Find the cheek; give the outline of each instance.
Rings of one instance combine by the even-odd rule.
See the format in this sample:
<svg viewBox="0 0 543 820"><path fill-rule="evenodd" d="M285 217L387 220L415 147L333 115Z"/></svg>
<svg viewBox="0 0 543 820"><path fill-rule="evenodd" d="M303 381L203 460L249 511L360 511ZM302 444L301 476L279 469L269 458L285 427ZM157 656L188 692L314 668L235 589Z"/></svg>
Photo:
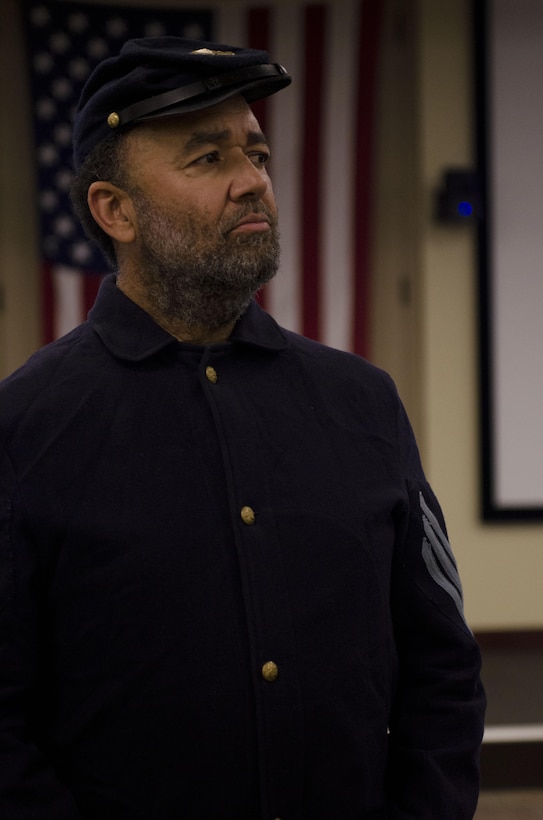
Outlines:
<svg viewBox="0 0 543 820"><path fill-rule="evenodd" d="M176 206L180 212L184 211L190 213L197 214L207 221L215 221L219 220L225 209L227 202L227 192L218 184L214 186L205 186L201 184L196 186L191 186L190 191L185 190L179 194L175 202Z"/></svg>

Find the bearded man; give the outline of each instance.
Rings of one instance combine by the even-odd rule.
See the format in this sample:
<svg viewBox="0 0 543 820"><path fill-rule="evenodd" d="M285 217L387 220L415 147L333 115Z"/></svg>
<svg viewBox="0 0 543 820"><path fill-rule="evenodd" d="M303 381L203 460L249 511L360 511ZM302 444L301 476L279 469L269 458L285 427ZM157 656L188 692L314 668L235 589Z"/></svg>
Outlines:
<svg viewBox="0 0 543 820"><path fill-rule="evenodd" d="M284 330L256 305L253 294L276 273L279 257L277 212L267 168L270 150L249 103L286 87L291 77L264 52L166 37L131 41L89 77L76 116L74 205L89 234L113 261L117 272L106 279L86 323L38 353L0 386L0 817L7 820L469 820L475 811L484 704L478 648L464 619L461 587L439 504L426 480L408 420L390 378L360 358L330 349Z"/></svg>

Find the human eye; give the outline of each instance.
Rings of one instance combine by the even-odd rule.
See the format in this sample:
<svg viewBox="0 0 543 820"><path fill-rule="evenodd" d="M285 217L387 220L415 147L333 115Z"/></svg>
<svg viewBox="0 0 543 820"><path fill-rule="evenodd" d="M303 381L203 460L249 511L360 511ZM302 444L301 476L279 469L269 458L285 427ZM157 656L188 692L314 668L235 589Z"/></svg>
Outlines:
<svg viewBox="0 0 543 820"><path fill-rule="evenodd" d="M192 164L196 166L212 166L220 161L220 156L218 151L214 150L214 151L207 152L193 160Z"/></svg>
<svg viewBox="0 0 543 820"><path fill-rule="evenodd" d="M251 160L256 167L264 167L267 165L271 158L270 152L267 150L260 150L258 151L252 151L249 156L250 156Z"/></svg>

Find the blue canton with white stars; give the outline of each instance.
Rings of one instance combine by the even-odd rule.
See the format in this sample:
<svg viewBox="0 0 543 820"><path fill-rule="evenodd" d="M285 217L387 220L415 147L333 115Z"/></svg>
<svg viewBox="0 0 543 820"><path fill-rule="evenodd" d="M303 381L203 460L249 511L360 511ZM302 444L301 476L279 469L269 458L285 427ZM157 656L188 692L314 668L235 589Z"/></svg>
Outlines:
<svg viewBox="0 0 543 820"><path fill-rule="evenodd" d="M69 190L73 173L72 154L72 119L84 83L96 65L109 56L117 53L128 38L168 35L211 40L212 12L205 10L164 10L93 5L61 2L28 2L25 7L26 35L35 139L37 203L40 219L41 252L44 261L99 273L107 271L107 264L98 248L87 239L71 208Z"/></svg>

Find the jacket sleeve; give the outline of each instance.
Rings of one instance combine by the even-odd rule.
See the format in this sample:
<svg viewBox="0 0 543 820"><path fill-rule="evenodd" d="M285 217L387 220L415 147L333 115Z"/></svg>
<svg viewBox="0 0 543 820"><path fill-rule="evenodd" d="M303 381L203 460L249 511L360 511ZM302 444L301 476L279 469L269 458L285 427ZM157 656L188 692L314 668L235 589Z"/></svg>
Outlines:
<svg viewBox="0 0 543 820"><path fill-rule="evenodd" d="M405 467L406 503L398 527L398 541L393 570L391 600L399 666L398 684L390 720L388 777L389 820L471 820L475 812L479 787L479 756L482 739L486 700L480 679L480 651L464 618L461 584L440 507L424 476L412 432L401 408L399 432Z"/></svg>
<svg viewBox="0 0 543 820"><path fill-rule="evenodd" d="M0 451L0 817L4 820L80 820L80 815L71 796L57 778L39 741L39 726L53 706L47 703L45 682L39 678L39 630L45 619L40 618L37 567L31 559L31 545L25 542L22 534L20 506L15 478L9 459Z"/></svg>

